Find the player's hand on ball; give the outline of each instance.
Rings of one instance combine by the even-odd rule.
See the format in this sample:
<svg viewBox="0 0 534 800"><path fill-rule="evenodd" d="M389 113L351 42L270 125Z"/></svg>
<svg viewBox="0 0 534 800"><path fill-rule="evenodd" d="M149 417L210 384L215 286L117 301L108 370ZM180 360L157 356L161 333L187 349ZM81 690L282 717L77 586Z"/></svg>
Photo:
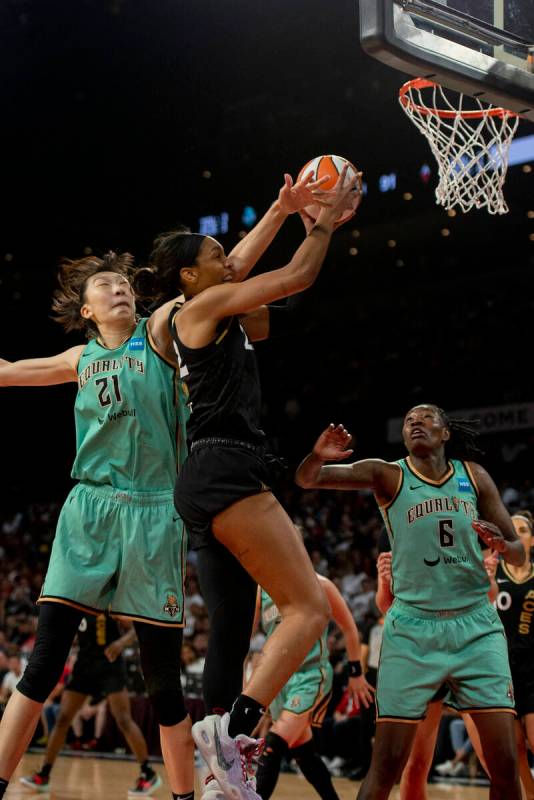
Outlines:
<svg viewBox="0 0 534 800"><path fill-rule="evenodd" d="M361 203L363 197L362 184L362 172L357 172L355 187L351 195L348 196L347 204L344 209L352 212L350 215L336 221L334 225L334 229L338 228L354 217Z"/></svg>
<svg viewBox="0 0 534 800"><path fill-rule="evenodd" d="M292 177L288 174L284 174L285 183L279 193L278 201L282 212L289 215L300 211L306 207L314 204L323 207L331 206L335 192L327 192L319 188L330 179L326 176L314 181L312 175L308 174L294 183Z"/></svg>
<svg viewBox="0 0 534 800"><path fill-rule="evenodd" d="M355 213L354 204L356 201L356 186L359 180L358 173L348 180L346 179L348 168L348 164L344 164L338 180L333 191L332 203L329 207L321 209L317 222L325 222L337 227L341 224L341 218L347 210L352 210L351 214L343 220L344 222L351 218Z"/></svg>
<svg viewBox="0 0 534 800"><path fill-rule="evenodd" d="M486 545L489 548L499 553L505 552L506 548L506 542L499 528L492 523L481 520L476 520L471 523L473 528Z"/></svg>
<svg viewBox="0 0 534 800"><path fill-rule="evenodd" d="M353 453L353 449L347 449L352 441L352 436L341 424L336 426L332 423L328 427L319 437L313 449L313 454L323 461L339 461L345 459Z"/></svg>
<svg viewBox="0 0 534 800"><path fill-rule="evenodd" d="M314 218L304 209L303 209L298 212L301 219L304 225L307 234L309 234L315 224Z"/></svg>

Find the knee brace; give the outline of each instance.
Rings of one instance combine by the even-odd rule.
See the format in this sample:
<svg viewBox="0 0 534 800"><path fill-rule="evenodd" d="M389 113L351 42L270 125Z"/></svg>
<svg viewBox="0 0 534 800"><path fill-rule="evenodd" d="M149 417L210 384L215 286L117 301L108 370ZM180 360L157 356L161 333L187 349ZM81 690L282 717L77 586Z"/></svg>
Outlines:
<svg viewBox="0 0 534 800"><path fill-rule="evenodd" d="M182 628L168 629L143 623L135 622L135 626L140 646L141 663L147 691L156 715L158 723L163 726L173 726L183 721L187 715L181 686L180 673L180 658L182 639Z"/></svg>
<svg viewBox="0 0 534 800"><path fill-rule="evenodd" d="M55 604L50 603L41 605L35 645L25 671L17 686L18 691L35 702L42 703L46 700L59 681L73 641L83 615L81 611L59 603Z"/></svg>

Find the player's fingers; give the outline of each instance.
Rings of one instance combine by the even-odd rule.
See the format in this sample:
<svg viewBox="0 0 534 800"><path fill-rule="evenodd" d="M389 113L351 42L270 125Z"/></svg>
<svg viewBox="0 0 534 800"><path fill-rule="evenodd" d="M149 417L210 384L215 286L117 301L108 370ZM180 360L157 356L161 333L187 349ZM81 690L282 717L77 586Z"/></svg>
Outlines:
<svg viewBox="0 0 534 800"><path fill-rule="evenodd" d="M330 179L330 175L326 175L319 178L314 181L308 181L307 186L308 189L313 190L317 189L321 186L325 184ZM308 178L311 179L313 173L309 173Z"/></svg>

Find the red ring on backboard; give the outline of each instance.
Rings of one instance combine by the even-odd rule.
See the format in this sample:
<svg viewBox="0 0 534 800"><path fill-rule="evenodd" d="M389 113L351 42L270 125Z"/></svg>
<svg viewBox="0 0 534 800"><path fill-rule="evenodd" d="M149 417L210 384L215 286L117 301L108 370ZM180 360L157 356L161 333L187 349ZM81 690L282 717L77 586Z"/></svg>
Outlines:
<svg viewBox="0 0 534 800"><path fill-rule="evenodd" d="M453 119L459 116L464 119L479 119L485 117L515 117L519 115L506 109L498 107L491 107L487 109L483 109L459 111L435 108L430 108L424 105L416 104L412 99L409 94L412 89L419 90L436 87L441 88L439 84L424 78L415 78L403 84L399 91L399 99L404 108L408 108L416 111L423 115L436 115L443 119Z"/></svg>

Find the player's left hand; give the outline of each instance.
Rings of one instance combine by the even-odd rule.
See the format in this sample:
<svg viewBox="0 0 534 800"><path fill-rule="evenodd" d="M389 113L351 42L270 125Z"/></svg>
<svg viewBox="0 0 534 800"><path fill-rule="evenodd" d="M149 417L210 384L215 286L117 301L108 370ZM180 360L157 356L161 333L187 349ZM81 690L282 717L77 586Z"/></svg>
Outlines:
<svg viewBox="0 0 534 800"><path fill-rule="evenodd" d="M484 560L484 566L489 578L494 579L499 561L499 553L492 551Z"/></svg>
<svg viewBox="0 0 534 800"><path fill-rule="evenodd" d="M364 675L354 678L349 678L348 688L355 704L359 707L363 706L367 709L374 701L374 696L375 690L367 681Z"/></svg>
<svg viewBox="0 0 534 800"><path fill-rule="evenodd" d="M481 520L475 520L471 523L473 528L486 545L489 548L499 553L504 553L506 550L506 542L499 528L492 523Z"/></svg>
<svg viewBox="0 0 534 800"><path fill-rule="evenodd" d="M353 453L353 449L348 449L352 439L352 435L346 430L342 424L336 425L332 422L324 432L320 435L315 444L313 450L314 455L323 461L337 461L344 460Z"/></svg>
<svg viewBox="0 0 534 800"><path fill-rule="evenodd" d="M278 202L283 213L287 215L298 212L310 205L317 205L321 207L327 207L332 205L334 193L325 191L320 188L323 184L329 180L329 176L325 176L315 181L312 180L312 173L309 173L295 183L289 174L284 175L284 184L279 193Z"/></svg>
<svg viewBox="0 0 534 800"><path fill-rule="evenodd" d="M105 649L104 653L106 657L109 661L113 663L120 656L122 652L122 648L118 641L111 642Z"/></svg>

